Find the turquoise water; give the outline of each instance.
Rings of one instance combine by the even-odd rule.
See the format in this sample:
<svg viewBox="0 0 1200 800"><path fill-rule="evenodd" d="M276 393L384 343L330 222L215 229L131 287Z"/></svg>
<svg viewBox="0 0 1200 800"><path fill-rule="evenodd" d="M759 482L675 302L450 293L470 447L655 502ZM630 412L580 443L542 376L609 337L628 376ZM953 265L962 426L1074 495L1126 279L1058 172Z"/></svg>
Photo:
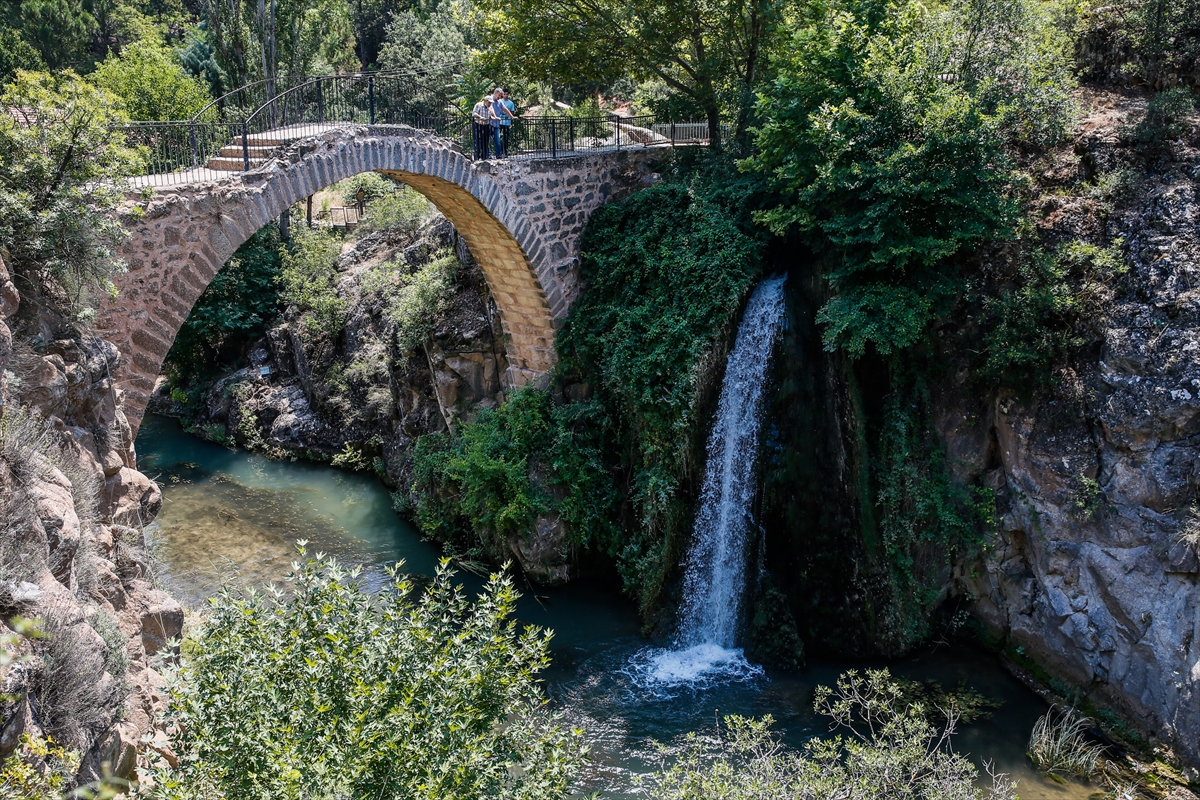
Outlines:
<svg viewBox="0 0 1200 800"><path fill-rule="evenodd" d="M518 611L523 621L554 629L553 665L546 676L546 691L569 720L586 728L592 747L591 760L577 788L616 797L633 796L632 775L654 771L661 763L653 741L672 743L690 731L710 730L716 718L727 714L772 715L785 744L796 747L827 730L826 721L811 712L815 686L833 684L844 669L887 665L896 674L919 681L934 680L949 688L963 683L1001 704L989 719L962 726L954 747L1016 778L1022 800L1084 800L1089 787L1044 781L1027 763L1023 752L1033 723L1047 709L1043 701L1004 671L993 654L966 646L945 647L891 664L816 662L798 673L766 671L760 678L704 688L651 692L637 682L631 664L650 644L641 636L635 610L608 585L580 583L557 589L526 588ZM205 442L186 434L175 420L150 414L143 423L137 441L140 469L160 482L165 500L154 534L163 565L161 580L187 606L198 607L224 584L251 586L280 580L290 569L297 540L307 540L310 551L328 552L346 565L362 567L367 582L379 586L386 578L385 567L403 558L410 573L431 574L441 554L393 511L389 492L373 478L316 464L278 462ZM479 577L461 572L468 589L481 585Z"/></svg>

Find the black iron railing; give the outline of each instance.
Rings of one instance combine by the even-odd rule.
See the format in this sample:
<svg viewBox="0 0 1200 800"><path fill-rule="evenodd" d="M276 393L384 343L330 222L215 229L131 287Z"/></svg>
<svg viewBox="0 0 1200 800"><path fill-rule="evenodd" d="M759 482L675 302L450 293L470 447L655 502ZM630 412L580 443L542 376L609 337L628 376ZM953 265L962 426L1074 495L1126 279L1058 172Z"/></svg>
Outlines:
<svg viewBox="0 0 1200 800"><path fill-rule="evenodd" d="M190 121L138 122L113 128L142 153L142 173L135 182L142 185L162 185L217 178L220 172L247 171L265 164L290 142L320 134L346 124L405 125L432 132L455 143L467 158L483 157L480 136L488 139L488 158L556 158L587 151L655 146L704 145L710 142L706 123L664 121L653 117L519 117L500 134L504 145L498 155L493 146L491 132L477 132L470 118L443 95L424 86L410 76L360 72L348 75L288 77L256 82L217 98Z"/></svg>

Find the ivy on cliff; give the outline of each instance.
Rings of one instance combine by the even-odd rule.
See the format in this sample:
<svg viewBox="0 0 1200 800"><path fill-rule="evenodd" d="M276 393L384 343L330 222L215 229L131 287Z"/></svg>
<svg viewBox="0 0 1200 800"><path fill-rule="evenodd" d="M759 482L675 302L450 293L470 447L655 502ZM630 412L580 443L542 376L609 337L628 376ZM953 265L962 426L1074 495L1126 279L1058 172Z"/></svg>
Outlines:
<svg viewBox="0 0 1200 800"><path fill-rule="evenodd" d="M460 425L452 432L422 436L414 451L414 486L417 523L425 534L470 555L482 548L493 555L507 551L507 538L526 536L538 514L557 513L567 524L572 543L611 551L619 537L615 522L616 488L604 462L609 430L604 410L596 403L557 404L548 392L529 388L515 391L499 409L483 409L475 420Z"/></svg>
<svg viewBox="0 0 1200 800"><path fill-rule="evenodd" d="M707 187L670 184L653 187L595 212L581 241L581 276L588 288L578 300L556 342L565 374L577 376L594 388L597 400L612 415L625 492L633 518L618 560L627 591L638 597L645 612L656 603L666 574L676 560L670 557L683 538L691 498L681 496L680 486L695 466L701 403L715 370L712 358L735 323L741 303L762 270L764 244L762 238L737 225L735 210L746 204L745 187L727 186L722 193Z"/></svg>

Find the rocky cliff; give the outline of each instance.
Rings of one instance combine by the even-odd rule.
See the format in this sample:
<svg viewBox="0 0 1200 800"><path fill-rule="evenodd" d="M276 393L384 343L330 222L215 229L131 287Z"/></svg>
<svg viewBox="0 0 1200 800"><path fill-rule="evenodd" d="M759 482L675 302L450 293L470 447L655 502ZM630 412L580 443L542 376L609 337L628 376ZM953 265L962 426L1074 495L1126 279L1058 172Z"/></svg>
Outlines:
<svg viewBox="0 0 1200 800"><path fill-rule="evenodd" d="M279 456L329 460L349 468L374 469L389 485L407 488L411 480L411 450L418 436L442 430L476 407L494 407L502 396L501 378L507 368L496 307L482 273L449 222L434 211L415 239L386 231L369 234L344 252L338 263L337 293L348 307L344 323L328 348L315 348L296 314L287 314L252 346L247 366L214 382L194 423L201 435ZM396 269L412 274L442 252L452 252L459 261L452 287L433 317L428 338L410 349L399 342L397 321L388 311L390 279L380 281L380 274Z"/></svg>
<svg viewBox="0 0 1200 800"><path fill-rule="evenodd" d="M1186 138L1148 159L1134 150L1123 134L1144 112L1143 100L1102 93L1084 98L1091 109L1080 125L1072 149L1062 151L1039 175L1044 193L1034 201L1035 222L1044 240L1052 243L1081 240L1105 246L1122 241L1127 274L1098 289L1105 297L1090 321L1092 344L1059 370L1054 388L1031 395L1017 387L983 395L964 389L962 372L942 390L937 423L954 470L968 481L978 475L997 492L997 528L980 562L963 564L954 579L988 627L1057 678L1064 679L1174 749L1200 779L1200 554L1200 180L1200 150ZM1125 186L1115 186L1112 177L1127 174ZM1108 175L1112 192L1098 192Z"/></svg>
<svg viewBox="0 0 1200 800"><path fill-rule="evenodd" d="M8 648L17 659L0 677L0 759L17 748L21 735L49 736L84 756L80 776L85 783L107 772L126 777L134 769L139 743L154 738L153 719L167 701L164 681L153 665L169 640L180 635L184 611L170 596L156 588L142 530L162 507L158 486L136 470L132 436L111 376L120 354L106 341L78 334L44 309L24 307L0 260L0 605L5 622L12 627L14 618L37 619L43 638L15 638Z"/></svg>

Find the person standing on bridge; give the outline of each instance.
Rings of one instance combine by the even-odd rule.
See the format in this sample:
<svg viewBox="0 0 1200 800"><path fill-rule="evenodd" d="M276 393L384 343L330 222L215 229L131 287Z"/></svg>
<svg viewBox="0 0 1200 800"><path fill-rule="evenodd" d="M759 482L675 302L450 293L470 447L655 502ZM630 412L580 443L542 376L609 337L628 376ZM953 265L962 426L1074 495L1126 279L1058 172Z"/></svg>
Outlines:
<svg viewBox="0 0 1200 800"><path fill-rule="evenodd" d="M508 92L498 87L493 94L493 109L497 115L499 128L498 127L499 136L496 140L495 145L497 157L508 158L510 131L514 118L515 105L508 98Z"/></svg>
<svg viewBox="0 0 1200 800"><path fill-rule="evenodd" d="M504 154L501 130L504 116L507 111L502 102L502 89L496 87L491 96L491 120L490 118L493 151L496 158L503 158Z"/></svg>
<svg viewBox="0 0 1200 800"><path fill-rule="evenodd" d="M493 101L490 96L486 96L476 103L472 111L474 151L474 160L487 160L489 156L489 143L492 135L491 122L493 114L491 107Z"/></svg>

